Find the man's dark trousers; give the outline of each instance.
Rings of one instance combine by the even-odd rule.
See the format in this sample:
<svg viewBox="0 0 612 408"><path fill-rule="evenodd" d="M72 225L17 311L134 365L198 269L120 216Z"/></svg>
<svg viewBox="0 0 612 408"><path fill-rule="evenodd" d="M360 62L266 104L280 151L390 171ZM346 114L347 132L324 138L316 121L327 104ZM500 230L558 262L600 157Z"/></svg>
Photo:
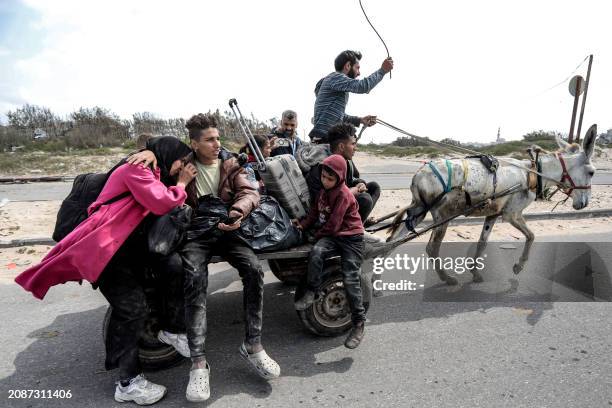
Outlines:
<svg viewBox="0 0 612 408"><path fill-rule="evenodd" d="M366 184L367 190L366 192L359 193L356 197L357 202L359 206L359 213L363 223L365 222L372 211L378 200L380 196L381 189L378 183L374 182L370 182Z"/></svg>
<svg viewBox="0 0 612 408"><path fill-rule="evenodd" d="M205 340L207 328L206 319L206 301L208 282L208 264L213 255L219 255L238 271L243 283L243 303L246 325L246 343L251 345L261 343L263 299L263 271L258 259L250 247L241 242L227 235L215 243L197 240L187 242L180 251L183 260L184 272L185 321L189 346L192 360L196 361L205 359Z"/></svg>

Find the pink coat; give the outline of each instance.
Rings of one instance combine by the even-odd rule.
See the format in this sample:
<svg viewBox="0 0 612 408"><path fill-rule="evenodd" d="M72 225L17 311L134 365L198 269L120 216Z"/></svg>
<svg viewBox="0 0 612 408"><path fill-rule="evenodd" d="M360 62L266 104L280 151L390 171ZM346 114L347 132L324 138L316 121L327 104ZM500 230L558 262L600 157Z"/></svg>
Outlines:
<svg viewBox="0 0 612 408"><path fill-rule="evenodd" d="M16 282L39 299L43 298L51 286L70 281L79 281L84 279L90 282L95 282L113 256L143 219L150 213L161 215L184 203L187 194L183 188L174 186L168 188L160 180L159 169L152 171L148 168L126 164L118 168L112 173L98 198L88 209L90 216L55 246L43 259L41 263L26 270L16 277ZM132 193L128 196L108 205L100 205L127 190Z"/></svg>

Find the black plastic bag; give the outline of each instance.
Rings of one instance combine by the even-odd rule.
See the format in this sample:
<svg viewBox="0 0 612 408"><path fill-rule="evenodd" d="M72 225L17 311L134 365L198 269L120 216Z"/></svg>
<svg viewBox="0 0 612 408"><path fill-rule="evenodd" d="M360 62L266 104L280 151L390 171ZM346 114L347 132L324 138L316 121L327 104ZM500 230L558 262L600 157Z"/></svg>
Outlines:
<svg viewBox="0 0 612 408"><path fill-rule="evenodd" d="M190 226L186 234L187 241L196 240L200 240L208 242L213 242L222 236L224 232L218 229L218 223L228 220L228 205L218 198L211 195L207 195L199 198L198 202L198 206L192 218Z"/></svg>
<svg viewBox="0 0 612 408"><path fill-rule="evenodd" d="M191 222L193 211L191 207L185 206L175 208L168 213L155 219L149 229L148 238L148 246L150 252L166 256L172 253L180 246L184 239Z"/></svg>
<svg viewBox="0 0 612 408"><path fill-rule="evenodd" d="M262 195L260 201L259 207L252 211L248 217L241 222L241 226L236 232L238 237L256 252L262 252L280 250L289 248L298 245L302 242L302 234L300 230L294 227L288 214L274 198L266 195Z"/></svg>

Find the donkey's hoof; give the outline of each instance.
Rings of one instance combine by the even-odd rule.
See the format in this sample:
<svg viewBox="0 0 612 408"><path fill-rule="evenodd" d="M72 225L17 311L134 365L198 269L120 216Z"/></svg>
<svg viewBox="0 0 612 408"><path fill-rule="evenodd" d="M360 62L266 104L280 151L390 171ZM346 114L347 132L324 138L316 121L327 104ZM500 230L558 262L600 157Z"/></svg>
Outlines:
<svg viewBox="0 0 612 408"><path fill-rule="evenodd" d="M474 273L473 275L472 282L476 283L480 283L483 282L484 279L483 278L479 273Z"/></svg>
<svg viewBox="0 0 612 408"><path fill-rule="evenodd" d="M445 281L447 285L454 286L458 284L458 280L454 277L449 276L447 277L446 277Z"/></svg>
<svg viewBox="0 0 612 408"><path fill-rule="evenodd" d="M514 274L518 274L523 270L523 266L517 263L513 265L513 272Z"/></svg>

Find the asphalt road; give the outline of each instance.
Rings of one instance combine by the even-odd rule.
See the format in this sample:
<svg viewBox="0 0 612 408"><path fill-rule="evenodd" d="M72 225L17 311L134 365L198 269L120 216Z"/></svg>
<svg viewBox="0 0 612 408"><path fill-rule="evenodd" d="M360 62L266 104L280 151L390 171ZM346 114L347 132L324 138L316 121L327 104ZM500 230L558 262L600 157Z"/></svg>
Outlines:
<svg viewBox="0 0 612 408"><path fill-rule="evenodd" d="M66 197L72 187L72 182L45 182L43 183L7 184L0 184L0 200L7 198L12 201L26 201L61 200ZM413 171L414 164L406 165L395 165L383 172L375 166L370 166L367 172L362 172L361 177L369 181L375 181L379 183L383 189L399 189L410 188ZM592 181L593 185L608 185L612 184L612 173L596 173ZM404 171L402 174L396 171Z"/></svg>
<svg viewBox="0 0 612 408"><path fill-rule="evenodd" d="M353 352L342 347L343 338L319 338L305 333L292 308L292 289L276 281L268 272L265 286L264 345L282 367L282 377L269 383L259 379L247 369L237 352L243 333L241 318L242 293L237 273L225 264L214 264L210 276L208 357L212 370L211 378L212 396L207 404L188 404L184 397L189 365L185 363L169 370L147 373L151 380L165 384L170 391L159 407L211 406L218 407L402 406L408 407L612 407L612 303L588 301L588 293L579 290L581 278L573 283L559 279L547 286L538 271L548 274L552 270L571 276L591 277L600 294L610 293L610 275L605 273L605 265L610 265L612 232L605 234L575 237L575 258L565 248L536 243L529 267L518 276L512 274L506 251L519 255L516 243L491 249L484 284L470 284L467 276L458 276L463 284L455 288L440 284L434 274L382 274L386 282L402 276L425 286L422 290L385 293L373 300L363 344ZM104 352L101 336L101 322L106 309L104 298L87 285L67 284L53 288L43 302L35 299L13 283L0 283L0 398L2 407L119 407L112 398L116 373L103 371ZM7 398L11 389L71 390L72 399L20 400ZM418 256L424 249L421 244L410 244L409 254ZM571 236L559 236L549 240L568 241ZM585 241L595 241L589 253Z"/></svg>

